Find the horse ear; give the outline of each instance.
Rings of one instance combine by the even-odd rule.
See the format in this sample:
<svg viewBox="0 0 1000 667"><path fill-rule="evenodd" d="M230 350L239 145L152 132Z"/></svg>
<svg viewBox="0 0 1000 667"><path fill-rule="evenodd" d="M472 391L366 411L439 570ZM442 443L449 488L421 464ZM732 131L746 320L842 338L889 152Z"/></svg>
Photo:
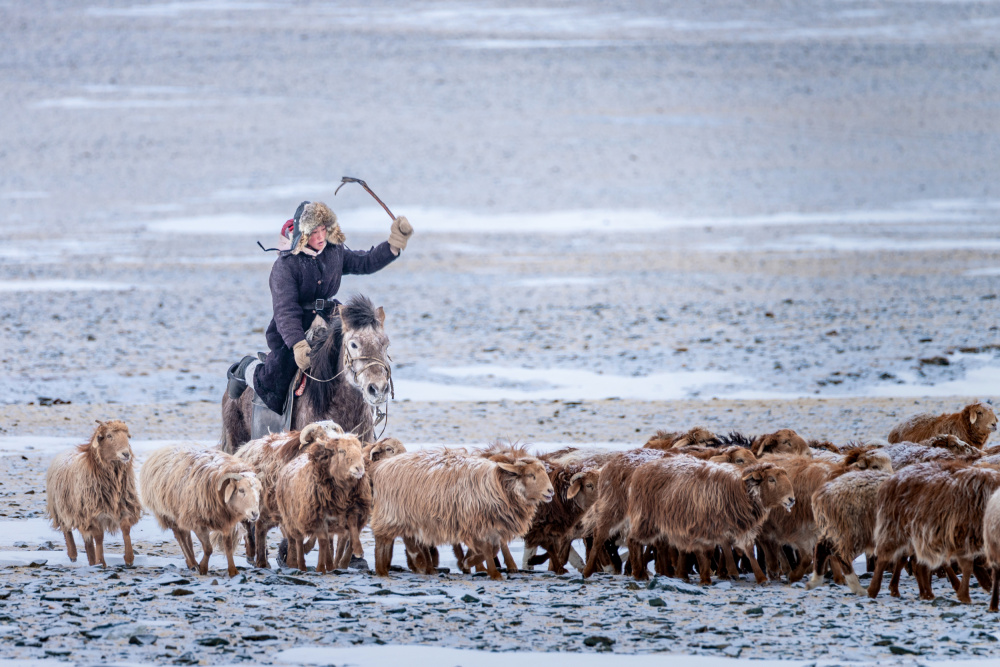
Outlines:
<svg viewBox="0 0 1000 667"><path fill-rule="evenodd" d="M385 313L383 307L379 306L375 311L376 318L379 320L380 325L384 325Z"/></svg>
<svg viewBox="0 0 1000 667"><path fill-rule="evenodd" d="M346 331L350 330L350 325L345 317L346 309L346 304L338 304L336 312L341 321L341 327L342 331Z"/></svg>

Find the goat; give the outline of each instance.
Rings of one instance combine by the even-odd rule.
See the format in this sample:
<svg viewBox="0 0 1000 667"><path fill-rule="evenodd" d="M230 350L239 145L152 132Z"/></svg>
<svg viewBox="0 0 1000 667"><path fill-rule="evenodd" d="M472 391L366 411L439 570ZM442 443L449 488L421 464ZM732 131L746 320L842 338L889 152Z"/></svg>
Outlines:
<svg viewBox="0 0 1000 667"><path fill-rule="evenodd" d="M893 428L888 437L890 443L909 441L918 442L938 434L951 434L979 449L984 448L992 432L997 430L997 418L991 406L983 403L974 403L966 406L959 412L934 415L927 413L917 414Z"/></svg>

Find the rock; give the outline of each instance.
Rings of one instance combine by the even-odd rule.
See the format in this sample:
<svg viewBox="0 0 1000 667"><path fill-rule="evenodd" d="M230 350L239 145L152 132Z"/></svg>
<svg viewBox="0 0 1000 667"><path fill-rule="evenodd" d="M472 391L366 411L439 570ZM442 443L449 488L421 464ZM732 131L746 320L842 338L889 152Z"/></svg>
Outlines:
<svg viewBox="0 0 1000 667"><path fill-rule="evenodd" d="M51 592L42 595L41 598L43 601L60 602L79 602L80 598L78 594L72 593L65 593Z"/></svg>
<svg viewBox="0 0 1000 667"><path fill-rule="evenodd" d="M921 655L922 653L918 650L912 650L901 646L895 645L890 645L889 648L890 652L895 655Z"/></svg>
<svg viewBox="0 0 1000 667"><path fill-rule="evenodd" d="M656 607L665 607L666 605L665 601L661 598L657 597L656 598L652 598L648 600L649 606Z"/></svg>
<svg viewBox="0 0 1000 667"><path fill-rule="evenodd" d="M701 587L685 583L677 580L655 578L648 584L647 589L652 590L662 590L681 594L702 596L706 594L705 590Z"/></svg>
<svg viewBox="0 0 1000 667"><path fill-rule="evenodd" d="M129 638L129 644L142 646L155 644L158 636L151 634L137 634L139 635L134 635Z"/></svg>
<svg viewBox="0 0 1000 667"><path fill-rule="evenodd" d="M249 641L265 641L274 640L278 638L277 636L265 633L256 633L254 634L243 635L243 639Z"/></svg>
<svg viewBox="0 0 1000 667"><path fill-rule="evenodd" d="M583 642L585 646L592 647L598 646L610 648L615 642L614 639L604 636L593 635L585 638Z"/></svg>
<svg viewBox="0 0 1000 667"><path fill-rule="evenodd" d="M189 584L190 580L177 575L165 574L149 582L150 585L161 586L174 585L181 586Z"/></svg>
<svg viewBox="0 0 1000 667"><path fill-rule="evenodd" d="M764 608L757 606L759 607L752 607L745 610L743 614L750 615L756 615L758 616L764 614Z"/></svg>
<svg viewBox="0 0 1000 667"><path fill-rule="evenodd" d="M229 641L223 638L219 637L209 637L196 640L196 643L202 646L212 647L217 646L224 646L229 645Z"/></svg>
<svg viewBox="0 0 1000 667"><path fill-rule="evenodd" d="M473 603L480 602L480 599L476 597L468 594L462 596L461 601L468 603Z"/></svg>
<svg viewBox="0 0 1000 667"><path fill-rule="evenodd" d="M274 585L291 585L317 587L317 584L311 581L299 577L281 574L282 575L273 575L266 577L262 583L269 586Z"/></svg>
<svg viewBox="0 0 1000 667"><path fill-rule="evenodd" d="M174 596L180 596L193 595L193 591L187 589L181 588L176 588L167 595Z"/></svg>
<svg viewBox="0 0 1000 667"><path fill-rule="evenodd" d="M348 568L351 569L364 570L366 571L370 569L368 562L362 557L357 557L352 555Z"/></svg>

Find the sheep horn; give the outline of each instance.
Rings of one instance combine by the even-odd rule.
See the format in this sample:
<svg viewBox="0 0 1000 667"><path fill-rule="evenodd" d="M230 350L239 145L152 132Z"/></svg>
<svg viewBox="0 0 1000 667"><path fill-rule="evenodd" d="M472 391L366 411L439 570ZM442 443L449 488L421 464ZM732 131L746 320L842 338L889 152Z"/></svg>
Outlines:
<svg viewBox="0 0 1000 667"><path fill-rule="evenodd" d="M575 474L571 477L570 482L571 485L579 479L583 478L586 474L585 470L584 472L579 472Z"/></svg>
<svg viewBox="0 0 1000 667"><path fill-rule="evenodd" d="M234 479L238 481L243 480L243 475L239 473L227 473L220 479L217 490L221 491L226 482L230 479Z"/></svg>
<svg viewBox="0 0 1000 667"><path fill-rule="evenodd" d="M315 438L316 432L323 432L323 426L317 423L314 423L307 426L300 432L300 448L311 443Z"/></svg>

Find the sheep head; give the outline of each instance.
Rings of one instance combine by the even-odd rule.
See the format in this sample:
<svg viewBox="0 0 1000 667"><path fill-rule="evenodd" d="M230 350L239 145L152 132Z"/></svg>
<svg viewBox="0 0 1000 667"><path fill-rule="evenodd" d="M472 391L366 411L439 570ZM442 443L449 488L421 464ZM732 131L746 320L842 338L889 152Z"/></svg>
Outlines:
<svg viewBox="0 0 1000 667"><path fill-rule="evenodd" d="M771 463L761 463L744 468L742 475L748 494L752 496L757 495L765 508L770 509L784 506L785 511L791 512L795 499L792 484L785 470Z"/></svg>
<svg viewBox="0 0 1000 667"><path fill-rule="evenodd" d="M741 468L754 464L758 462L757 458L752 451L742 447L735 446L731 446L722 451L721 453L708 459L708 461L718 463L729 463Z"/></svg>
<svg viewBox="0 0 1000 667"><path fill-rule="evenodd" d="M719 444L719 439L714 433L702 427L695 427L683 434L673 442L672 447L679 447L689 445L712 446Z"/></svg>
<svg viewBox="0 0 1000 667"><path fill-rule="evenodd" d="M985 435L988 439L988 434L996 431L997 427L997 418L995 413L989 405L982 403L976 403L966 406L962 411L971 426L973 431Z"/></svg>
<svg viewBox="0 0 1000 667"><path fill-rule="evenodd" d="M327 435L327 430L322 422L308 424L300 433L299 439L300 443L300 449L305 447L317 440L318 437Z"/></svg>
<svg viewBox="0 0 1000 667"><path fill-rule="evenodd" d="M104 422L97 420L98 425L91 438L90 447L98 460L107 464L115 463L130 464L134 457L130 444L130 434L127 426L124 422L117 420L111 420Z"/></svg>
<svg viewBox="0 0 1000 667"><path fill-rule="evenodd" d="M240 473L227 473L220 477L217 490L222 494L223 501L233 513L249 521L256 521L259 517L259 504L262 486L255 473L251 472L244 472Z"/></svg>
<svg viewBox="0 0 1000 667"><path fill-rule="evenodd" d="M950 434L939 434L921 441L919 444L930 447L946 449L960 455L970 455L977 456L981 454L981 450L966 442L954 435Z"/></svg>
<svg viewBox="0 0 1000 667"><path fill-rule="evenodd" d="M807 442L792 429L781 429L773 433L757 436L753 441L753 453L759 458L765 454L779 454L790 453L811 456L811 451Z"/></svg>
<svg viewBox="0 0 1000 667"><path fill-rule="evenodd" d="M499 474L504 475L514 475L515 492L529 502L550 502L554 496L554 489L543 465L539 460L533 457L529 457L510 462L497 462Z"/></svg>
<svg viewBox="0 0 1000 667"><path fill-rule="evenodd" d="M860 470L883 471L891 474L893 471L890 457L880 449L868 446L858 446L850 449L845 453L844 464L845 468L852 470Z"/></svg>
<svg viewBox="0 0 1000 667"><path fill-rule="evenodd" d="M368 459L373 462L387 459L406 452L406 448L398 439L389 437L380 440L376 443L366 448Z"/></svg>
<svg viewBox="0 0 1000 667"><path fill-rule="evenodd" d="M593 468L576 473L570 478L570 482L566 492L566 498L575 502L580 509L586 510L597 500L597 485L601 468Z"/></svg>
<svg viewBox="0 0 1000 667"><path fill-rule="evenodd" d="M363 448L357 437L351 434L345 434L335 438L324 437L321 442L316 442L330 453L328 473L331 478L340 481L357 480L364 477L365 472Z"/></svg>

